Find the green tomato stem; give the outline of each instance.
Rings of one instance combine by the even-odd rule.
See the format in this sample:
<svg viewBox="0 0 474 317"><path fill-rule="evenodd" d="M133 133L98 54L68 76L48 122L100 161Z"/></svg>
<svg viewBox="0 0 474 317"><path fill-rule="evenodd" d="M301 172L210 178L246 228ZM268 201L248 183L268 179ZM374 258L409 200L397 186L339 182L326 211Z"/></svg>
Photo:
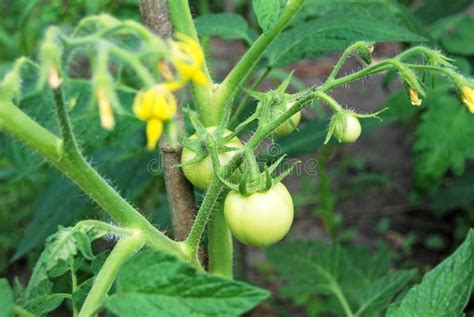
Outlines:
<svg viewBox="0 0 474 317"><path fill-rule="evenodd" d="M103 302L115 279L117 274L123 263L136 253L143 247L145 240L141 234L137 232L129 237L123 238L119 241L112 251L99 272L89 293L88 294L79 314L79 317L87 317L94 316L100 309L103 304Z"/></svg>
<svg viewBox="0 0 474 317"><path fill-rule="evenodd" d="M249 72L253 70L262 57L265 50L276 37L276 36L282 32L289 22L299 10L303 4L305 0L289 0L279 20L272 29L262 35L257 39L224 80L214 95L214 106L220 112L226 103L233 97L235 92L245 78L249 76Z"/></svg>
<svg viewBox="0 0 474 317"><path fill-rule="evenodd" d="M235 126L235 125L238 121L240 115L244 109L250 96L250 94L246 93L244 97L235 110L230 121L230 126ZM268 75L271 72L272 68L270 67L266 67L259 75L257 79L255 81L250 89L250 91L255 91L260 85L263 81Z"/></svg>
<svg viewBox="0 0 474 317"><path fill-rule="evenodd" d="M208 188L205 196L194 222L190 232L185 242L189 249L192 256L197 257L200 242L211 213L215 206L218 198L222 190L222 187L216 176L211 182Z"/></svg>
<svg viewBox="0 0 474 317"><path fill-rule="evenodd" d="M182 259L195 263L194 259L190 259L185 256L179 243L170 239L152 225L105 181L89 164L79 152L71 151L66 151L63 141L39 125L8 100L0 100L0 129L40 154L56 167L81 188L90 197L122 226L132 229L137 229L142 231L147 240L147 244L152 248L173 254Z"/></svg>
<svg viewBox="0 0 474 317"><path fill-rule="evenodd" d="M221 202L213 212L211 220L209 224L209 240L208 244L209 266L209 272L213 274L222 276L231 279L233 278L233 248L232 235L226 222L224 216L223 205Z"/></svg>
<svg viewBox="0 0 474 317"><path fill-rule="evenodd" d="M22 317L34 317L36 316L32 313L21 307L17 305L13 305L13 309L12 309L15 316Z"/></svg>
<svg viewBox="0 0 474 317"><path fill-rule="evenodd" d="M359 43L354 43L345 50L335 66L328 77L327 81L332 81L336 76L344 63L350 55L357 45Z"/></svg>
<svg viewBox="0 0 474 317"><path fill-rule="evenodd" d="M73 151L74 152L79 152L75 138L72 129L66 107L64 101L61 85L57 89L53 89L53 93L58 117L59 121L62 138L65 151L69 152Z"/></svg>

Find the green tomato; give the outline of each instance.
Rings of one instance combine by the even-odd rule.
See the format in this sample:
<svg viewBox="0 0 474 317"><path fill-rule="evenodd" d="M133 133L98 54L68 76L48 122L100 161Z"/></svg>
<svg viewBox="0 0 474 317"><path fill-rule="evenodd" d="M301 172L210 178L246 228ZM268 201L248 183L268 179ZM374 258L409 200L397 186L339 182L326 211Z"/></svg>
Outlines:
<svg viewBox="0 0 474 317"><path fill-rule="evenodd" d="M182 169L185 176L193 185L200 189L205 190L208 188L213 177L213 167L211 158L207 156L199 162L183 166ZM182 164L193 159L196 154L193 150L187 148L183 148L181 159ZM219 159L221 164L224 165L230 161L236 153L236 151L231 151L227 152L219 153ZM233 137L225 146L236 148L241 148L244 146L237 137ZM211 133L217 128L215 127L210 127L205 129ZM229 135L232 131L225 130L223 135ZM236 172L232 175L233 179L238 177L238 172ZM189 138L197 138L196 133Z"/></svg>
<svg viewBox="0 0 474 317"><path fill-rule="evenodd" d="M284 122L278 127L274 130L274 135L277 137L282 137L291 134L296 128L300 122L301 118L301 112L298 112ZM286 109L290 109L293 104L294 103L289 102L287 103L286 104ZM281 115L284 111L277 111L277 115Z"/></svg>
<svg viewBox="0 0 474 317"><path fill-rule="evenodd" d="M341 120L337 121L334 128L334 136L341 142L348 143L352 143L357 140L361 133L361 126L359 121L357 117L349 115L344 115Z"/></svg>
<svg viewBox="0 0 474 317"><path fill-rule="evenodd" d="M288 232L292 223L294 214L293 202L290 194L286 188L282 183L278 183L266 192L259 192L246 196L234 191L229 192L224 203L224 213L226 221L235 238L246 245L262 247L271 245L282 239Z"/></svg>

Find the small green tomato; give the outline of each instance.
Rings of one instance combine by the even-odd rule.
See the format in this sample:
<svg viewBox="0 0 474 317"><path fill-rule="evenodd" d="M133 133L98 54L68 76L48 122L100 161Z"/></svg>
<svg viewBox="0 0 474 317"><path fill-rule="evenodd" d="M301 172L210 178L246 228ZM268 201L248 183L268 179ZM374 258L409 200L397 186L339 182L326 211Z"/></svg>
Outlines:
<svg viewBox="0 0 474 317"><path fill-rule="evenodd" d="M301 112L298 112L295 114L286 121L284 122L278 127L274 130L274 135L277 137L282 137L290 134L295 130L299 123L301 119ZM286 109L288 110L294 104L290 102L286 102ZM277 115L281 115L284 111L279 111L278 110Z"/></svg>
<svg viewBox="0 0 474 317"><path fill-rule="evenodd" d="M357 117L350 115L344 115L341 120L337 121L334 128L334 136L341 142L348 143L352 143L357 140L361 133L361 126L359 121Z"/></svg>
<svg viewBox="0 0 474 317"><path fill-rule="evenodd" d="M246 196L234 191L229 192L224 203L224 213L226 221L235 238L246 245L253 246L263 247L271 245L282 239L288 232L292 223L294 214L293 202L290 194L286 188L282 183L278 183L266 192L259 192Z"/></svg>
<svg viewBox="0 0 474 317"><path fill-rule="evenodd" d="M202 190L206 190L209 186L213 176L213 167L211 158L208 156L199 162L183 166L182 169L185 176L193 185ZM181 162L182 164L193 159L196 154L193 150L184 147L181 156ZM228 152L219 153L219 159L221 164L224 165L230 161L236 153L236 151L232 151ZM244 146L237 137L233 137L225 146L236 148L241 148ZM205 129L211 133L217 128L215 127L209 127ZM232 131L225 130L223 135L229 135ZM190 138L194 139L198 137L195 133ZM238 172L234 172L233 177L238 177Z"/></svg>

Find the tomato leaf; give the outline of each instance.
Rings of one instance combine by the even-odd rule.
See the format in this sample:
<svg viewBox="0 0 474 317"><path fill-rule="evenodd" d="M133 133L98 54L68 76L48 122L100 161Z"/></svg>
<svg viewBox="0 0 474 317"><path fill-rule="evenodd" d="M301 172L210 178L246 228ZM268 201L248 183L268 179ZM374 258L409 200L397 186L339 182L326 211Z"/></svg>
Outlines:
<svg viewBox="0 0 474 317"><path fill-rule="evenodd" d="M330 302L331 312L338 316L344 314L337 301L339 297L344 297L351 308L359 308L361 317L368 312L379 312L387 306L390 300L402 290L414 275L414 271L403 271L387 274L390 267L391 254L386 248L375 251L362 247L344 248L336 244L330 245L315 241L296 241L285 244L281 244L271 248L267 251L267 257L274 267L288 283L280 289L281 294L298 302L298 300L305 296L313 299L315 294L327 295Z"/></svg>
<svg viewBox="0 0 474 317"><path fill-rule="evenodd" d="M270 294L266 291L244 283L223 278L216 276L198 272L192 267L179 261L171 256L150 251L145 251L131 258L118 273L117 282L117 293L106 299L105 306L107 310L119 316L195 316L230 316L239 315L249 310Z"/></svg>
<svg viewBox="0 0 474 317"><path fill-rule="evenodd" d="M433 26L433 32L432 30L433 37L439 41L443 48L447 51L455 54L468 55L474 54L474 35L472 31L474 28L474 17L468 16L452 16L436 22Z"/></svg>
<svg viewBox="0 0 474 317"><path fill-rule="evenodd" d="M424 276L421 284L415 286L408 292L399 305L392 304L387 313L387 317L413 317L417 316L432 317L459 317L464 316L463 311L469 300L473 285L474 277L474 230L471 230L463 244L449 257Z"/></svg>
<svg viewBox="0 0 474 317"><path fill-rule="evenodd" d="M12 290L8 282L5 278L1 278L3 279L0 279L0 317L12 317L13 315L13 302L14 304L13 294Z"/></svg>
<svg viewBox="0 0 474 317"><path fill-rule="evenodd" d="M270 66L278 67L305 58L314 58L335 50L341 50L357 40L361 40L381 42L388 41L401 41L414 42L427 40L413 30L410 21L410 15L400 8L387 2L341 2L313 1L306 4L289 29L281 33L269 47L266 53Z"/></svg>
<svg viewBox="0 0 474 317"><path fill-rule="evenodd" d="M416 270L403 270L396 272L392 272L378 279L369 286L361 295L362 304L358 310L356 315L361 315L381 310L386 308L395 295L399 293L416 274Z"/></svg>
<svg viewBox="0 0 474 317"><path fill-rule="evenodd" d="M424 102L427 108L421 117L421 123L417 126L416 135L416 142L413 149L416 159L416 182L419 187L423 189L436 189L447 171L450 170L459 176L464 170L466 159L474 158L474 118L459 101L456 97L451 96L446 89L439 89L429 93L427 98Z"/></svg>
<svg viewBox="0 0 474 317"><path fill-rule="evenodd" d="M237 14L223 13L217 14L210 14L197 17L194 21L199 34L203 36L219 36L225 39L241 39L245 41L249 44L252 43L255 35L253 31L249 27L247 21L241 16Z"/></svg>
<svg viewBox="0 0 474 317"><path fill-rule="evenodd" d="M286 5L286 0L253 0L253 8L259 25L262 29L264 33L267 33L275 24L278 20L283 10L285 3Z"/></svg>

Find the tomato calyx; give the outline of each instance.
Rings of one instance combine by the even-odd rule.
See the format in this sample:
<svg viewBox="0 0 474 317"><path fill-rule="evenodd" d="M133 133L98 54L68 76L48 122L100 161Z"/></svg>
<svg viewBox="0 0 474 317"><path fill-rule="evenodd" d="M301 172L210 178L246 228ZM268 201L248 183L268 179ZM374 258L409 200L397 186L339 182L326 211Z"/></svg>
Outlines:
<svg viewBox="0 0 474 317"><path fill-rule="evenodd" d="M209 148L209 144L211 140L216 146L217 153L225 153L239 150L239 148L225 145L236 137L236 133L226 130L224 126L210 127L206 128L200 122L196 113L192 111L188 110L189 117L193 126L197 132L191 138L180 136L178 137L178 141L186 148L194 152L195 157L185 162L181 162L180 167L192 165L200 162L210 155Z"/></svg>
<svg viewBox="0 0 474 317"><path fill-rule="evenodd" d="M340 143L352 143L356 141L360 135L362 130L359 120L361 118L374 118L382 120L378 115L389 108L384 108L379 111L373 113L365 114L358 113L354 111L346 109L341 110L336 112L332 117L330 122L328 132L324 144L327 144L333 135Z"/></svg>
<svg viewBox="0 0 474 317"><path fill-rule="evenodd" d="M286 156L286 154L269 166L265 166L263 172L261 172L254 154L251 149L244 149L244 165L246 168L238 184L234 184L223 177L223 173L220 167L217 155L217 151L211 146L211 152L210 154L215 168L217 167L216 175L219 181L226 187L231 190L238 192L244 196L249 196L258 192L266 192L282 181L286 176L290 174L299 161L294 162L290 167L274 178L272 174L281 163Z"/></svg>
<svg viewBox="0 0 474 317"><path fill-rule="evenodd" d="M288 94L286 91L291 81L292 73L290 73L286 79L275 89L264 93L253 91L248 92L252 97L258 101L256 112L257 116L259 119L260 126L268 125L276 119L288 111L298 99L298 94ZM298 111L272 131L274 137L280 137L288 135L296 130L301 118L301 113Z"/></svg>

